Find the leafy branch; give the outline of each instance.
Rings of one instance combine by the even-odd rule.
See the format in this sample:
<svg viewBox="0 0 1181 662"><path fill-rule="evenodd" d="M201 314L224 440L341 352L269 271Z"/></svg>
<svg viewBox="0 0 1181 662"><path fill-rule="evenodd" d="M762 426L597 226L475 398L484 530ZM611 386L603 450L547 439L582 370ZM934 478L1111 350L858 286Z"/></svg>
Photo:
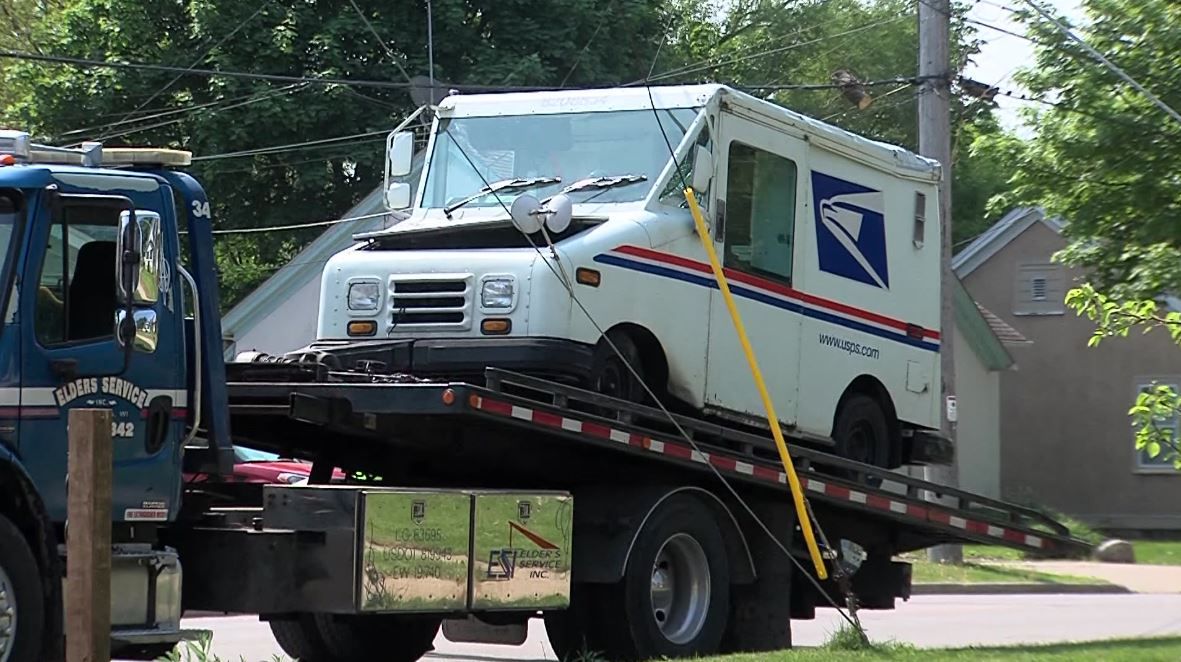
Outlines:
<svg viewBox="0 0 1181 662"><path fill-rule="evenodd" d="M1181 345L1181 312L1171 311L1162 313L1158 303L1151 299L1120 300L1096 291L1092 285L1086 284L1068 292L1065 303L1080 316L1084 316L1096 323L1096 330L1088 341L1089 346L1097 346L1103 339L1113 337L1127 337L1132 329L1140 327L1145 334L1157 327L1167 330L1174 343ZM1165 423L1175 422L1181 413L1181 396L1172 387L1155 383L1139 394L1135 403L1128 411L1136 430L1135 447L1154 459L1159 458L1171 462L1175 468L1181 469L1181 447L1176 436L1175 427Z"/></svg>

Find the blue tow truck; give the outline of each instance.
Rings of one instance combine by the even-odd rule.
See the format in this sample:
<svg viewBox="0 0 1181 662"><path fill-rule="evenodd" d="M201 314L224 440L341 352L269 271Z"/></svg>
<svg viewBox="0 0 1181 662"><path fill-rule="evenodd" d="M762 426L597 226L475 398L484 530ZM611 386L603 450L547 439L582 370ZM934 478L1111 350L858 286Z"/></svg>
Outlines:
<svg viewBox="0 0 1181 662"><path fill-rule="evenodd" d="M770 437L680 417L689 439L673 432L666 417L647 407L490 365L479 383L395 374L351 355L348 349L223 362L210 204L200 184L182 170L192 159L188 152L83 145L74 149L39 146L23 132L1 131L0 136L0 602L0 662L56 661L64 651L63 588L67 526L67 412L75 406L111 409L113 449L111 639L114 656L152 659L185 638L180 619L186 609L259 615L286 651L304 662L419 659L441 631L454 641L523 642L527 621L541 615L556 651L570 655L585 646L619 660L789 647L791 618L812 618L815 608L848 603L884 610L910 595L909 565L892 560L898 553L956 540L1000 544L1039 554L1071 554L1086 548L1063 527L1039 513L801 447L791 450L818 524L824 528L832 573L822 581L811 574ZM313 462L310 484L258 486L228 482L234 460L232 439ZM337 466L350 472L346 483L330 480ZM186 471L211 478L187 485Z"/></svg>

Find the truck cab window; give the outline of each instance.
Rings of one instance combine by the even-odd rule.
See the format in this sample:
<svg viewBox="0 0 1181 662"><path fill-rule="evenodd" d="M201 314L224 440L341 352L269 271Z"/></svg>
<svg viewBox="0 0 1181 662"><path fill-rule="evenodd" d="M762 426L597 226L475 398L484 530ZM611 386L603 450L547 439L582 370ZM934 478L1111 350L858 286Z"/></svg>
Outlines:
<svg viewBox="0 0 1181 662"><path fill-rule="evenodd" d="M116 307L116 245L119 217L117 209L67 204L61 208L51 224L37 290L35 325L37 339L43 346L113 336Z"/></svg>
<svg viewBox="0 0 1181 662"><path fill-rule="evenodd" d="M727 209L724 256L725 266L791 283L796 205L797 167L793 161L738 142L731 142L729 149L726 200Z"/></svg>

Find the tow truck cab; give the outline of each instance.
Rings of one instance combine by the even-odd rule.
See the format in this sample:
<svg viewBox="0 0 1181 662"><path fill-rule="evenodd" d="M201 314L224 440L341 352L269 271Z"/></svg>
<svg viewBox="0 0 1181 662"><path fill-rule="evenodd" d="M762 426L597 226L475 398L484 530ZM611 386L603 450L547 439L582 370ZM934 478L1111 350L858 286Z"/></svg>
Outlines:
<svg viewBox="0 0 1181 662"><path fill-rule="evenodd" d="M67 510L68 415L70 408L109 408L112 416L112 620L114 649L168 647L179 638L181 567L176 553L156 541L156 529L178 517L182 486L182 449L196 420L189 410L194 387L202 383L188 357L200 334L186 314L193 304L179 285L185 273L178 234L178 209L207 215L208 205L192 179L157 168L188 163L188 153L157 150L104 150L98 143L71 150L35 146L24 132L4 131L0 133L0 311L0 452L5 476L23 476L30 499L17 499L11 481L0 493L0 513L26 533L24 542L39 560L42 578L62 576ZM51 611L59 588L46 578L42 599ZM34 535L40 521L51 535Z"/></svg>

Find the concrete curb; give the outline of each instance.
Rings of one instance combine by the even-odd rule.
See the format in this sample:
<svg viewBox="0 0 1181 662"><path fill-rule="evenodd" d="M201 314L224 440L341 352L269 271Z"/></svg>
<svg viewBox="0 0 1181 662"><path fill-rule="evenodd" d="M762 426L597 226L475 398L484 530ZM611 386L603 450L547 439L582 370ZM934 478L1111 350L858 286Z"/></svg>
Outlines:
<svg viewBox="0 0 1181 662"><path fill-rule="evenodd" d="M1135 592L1124 586L1112 584L1051 584L1029 583L986 583L966 584L944 583L929 583L925 584L912 584L911 595L953 595L976 594L1130 594Z"/></svg>

